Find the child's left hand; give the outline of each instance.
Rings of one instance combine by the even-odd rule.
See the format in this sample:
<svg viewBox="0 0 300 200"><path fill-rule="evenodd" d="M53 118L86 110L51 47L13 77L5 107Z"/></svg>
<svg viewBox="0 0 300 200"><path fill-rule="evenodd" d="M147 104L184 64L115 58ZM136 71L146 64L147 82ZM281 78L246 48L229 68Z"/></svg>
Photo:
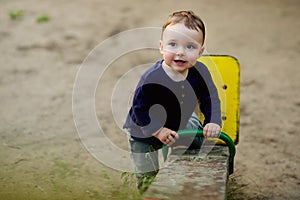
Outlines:
<svg viewBox="0 0 300 200"><path fill-rule="evenodd" d="M220 133L221 128L218 124L212 123L208 123L208 125L207 123L203 129L203 135L205 139L210 137L211 138L218 138Z"/></svg>

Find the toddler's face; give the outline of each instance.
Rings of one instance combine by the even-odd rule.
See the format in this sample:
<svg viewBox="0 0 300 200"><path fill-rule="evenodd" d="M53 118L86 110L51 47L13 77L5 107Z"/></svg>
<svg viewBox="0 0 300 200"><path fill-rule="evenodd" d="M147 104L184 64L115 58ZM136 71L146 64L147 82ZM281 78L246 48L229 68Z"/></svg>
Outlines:
<svg viewBox="0 0 300 200"><path fill-rule="evenodd" d="M171 25L173 24L167 26L163 33L161 42L160 43L160 50L163 55L164 62L171 68L176 71L180 73L185 73L187 69L188 69L195 65L196 61L200 57L204 50L204 47L202 47L203 37L202 33L195 30L188 29L183 23L178 23Z"/></svg>

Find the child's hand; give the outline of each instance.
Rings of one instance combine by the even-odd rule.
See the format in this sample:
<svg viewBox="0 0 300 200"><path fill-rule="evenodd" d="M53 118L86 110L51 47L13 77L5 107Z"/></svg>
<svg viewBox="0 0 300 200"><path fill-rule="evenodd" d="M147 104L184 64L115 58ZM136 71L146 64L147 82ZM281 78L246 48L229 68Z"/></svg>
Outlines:
<svg viewBox="0 0 300 200"><path fill-rule="evenodd" d="M212 123L208 123L208 125L207 123L203 129L203 134L204 138L210 138L208 137L215 138L219 137L219 136L221 128L218 124Z"/></svg>
<svg viewBox="0 0 300 200"><path fill-rule="evenodd" d="M162 128L153 134L152 135L160 140L161 142L167 146L171 146L174 142L175 144L176 139L180 138L179 137L179 135L174 131L173 131L170 129L164 127Z"/></svg>

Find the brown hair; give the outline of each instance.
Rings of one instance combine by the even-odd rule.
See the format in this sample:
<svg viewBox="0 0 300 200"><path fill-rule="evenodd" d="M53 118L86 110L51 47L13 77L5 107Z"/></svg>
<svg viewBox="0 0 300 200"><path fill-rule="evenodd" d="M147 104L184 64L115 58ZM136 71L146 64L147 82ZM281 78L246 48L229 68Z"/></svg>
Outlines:
<svg viewBox="0 0 300 200"><path fill-rule="evenodd" d="M162 33L163 33L167 26L171 24L175 24L178 23L183 22L186 27L190 29L195 30L199 32L201 31L203 34L203 45L205 38L205 26L201 18L196 15L191 11L179 11L172 13L162 27Z"/></svg>

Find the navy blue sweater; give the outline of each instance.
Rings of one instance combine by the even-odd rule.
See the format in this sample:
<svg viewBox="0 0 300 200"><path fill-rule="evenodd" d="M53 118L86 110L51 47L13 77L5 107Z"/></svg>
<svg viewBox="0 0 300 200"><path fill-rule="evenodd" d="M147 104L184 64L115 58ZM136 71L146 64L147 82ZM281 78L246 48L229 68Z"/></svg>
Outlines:
<svg viewBox="0 0 300 200"><path fill-rule="evenodd" d="M125 122L123 128L127 128L132 137L137 140L143 142L153 145L161 145L162 143L156 138L151 135L160 128L165 127L175 131L182 129L184 129L192 113L198 104L199 103L201 112L204 114L205 119L204 124L212 122L221 125L222 124L221 120L220 103L217 90L212 80L210 73L207 68L203 63L197 62L194 67L190 68L186 79L182 81L174 81L167 75L162 66L162 61L159 61L146 71L142 76L136 88L133 99L133 103Z"/></svg>

